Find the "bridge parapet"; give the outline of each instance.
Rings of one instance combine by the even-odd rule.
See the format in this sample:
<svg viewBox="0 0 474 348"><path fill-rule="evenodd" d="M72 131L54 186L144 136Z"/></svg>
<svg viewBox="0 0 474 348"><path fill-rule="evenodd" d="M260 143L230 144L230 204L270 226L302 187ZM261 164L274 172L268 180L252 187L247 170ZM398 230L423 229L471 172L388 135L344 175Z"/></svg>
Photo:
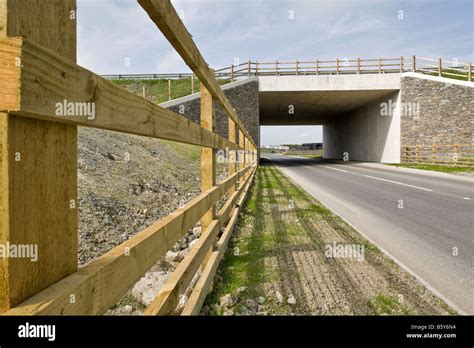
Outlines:
<svg viewBox="0 0 474 348"><path fill-rule="evenodd" d="M215 70L215 77L221 79L236 79L257 76L283 76L346 75L369 74L381 74L415 72L436 76L472 81L472 64L455 60L449 61L439 58L435 59L418 57L414 55L408 58L402 56L393 58L352 59L346 58L330 60L299 61L280 61L276 60L272 62L249 61ZM188 72L186 73L148 74L132 74L104 75L103 77L109 79L172 79L191 78L195 74Z"/></svg>

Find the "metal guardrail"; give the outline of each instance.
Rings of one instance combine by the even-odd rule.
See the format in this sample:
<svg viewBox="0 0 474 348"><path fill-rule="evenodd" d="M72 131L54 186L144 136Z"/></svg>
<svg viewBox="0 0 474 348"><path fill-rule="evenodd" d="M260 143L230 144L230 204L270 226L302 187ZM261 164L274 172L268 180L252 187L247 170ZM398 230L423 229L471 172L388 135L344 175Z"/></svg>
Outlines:
<svg viewBox="0 0 474 348"><path fill-rule="evenodd" d="M196 76L192 73L164 73L162 74L132 74L100 75L104 78L110 80L151 80L158 79L171 80L175 80L194 77L196 80ZM220 74L216 74L215 77L218 78L225 78L229 74L224 73Z"/></svg>

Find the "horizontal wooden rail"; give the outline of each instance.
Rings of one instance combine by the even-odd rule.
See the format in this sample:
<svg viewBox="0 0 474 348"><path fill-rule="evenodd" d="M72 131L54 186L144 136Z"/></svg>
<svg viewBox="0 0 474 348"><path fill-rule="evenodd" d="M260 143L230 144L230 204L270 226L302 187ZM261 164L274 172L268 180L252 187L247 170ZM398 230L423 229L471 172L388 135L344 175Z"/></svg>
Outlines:
<svg viewBox="0 0 474 348"><path fill-rule="evenodd" d="M216 80L213 72L208 66L181 20L169 0L137 0L140 4L178 53L207 89L218 101L225 111L242 131L246 137L250 139L253 145L256 146L254 141L248 132L227 98L224 94Z"/></svg>
<svg viewBox="0 0 474 348"><path fill-rule="evenodd" d="M41 46L22 38L0 38L0 95L0 104L3 111L22 116L62 123L71 124L164 139L218 149L230 148L234 150L242 148L222 137L171 111L159 106L112 83ZM94 117L58 114L58 104L79 103L70 105L93 105L95 109ZM17 57L21 57L22 67L16 66ZM38 100L47 101L39 103Z"/></svg>
<svg viewBox="0 0 474 348"><path fill-rule="evenodd" d="M204 231L196 244L181 262L160 291L155 299L143 314L150 315L167 315L174 314L176 308L179 302L179 296L183 294L191 282L196 272L200 266L206 255L206 251L215 243L218 232L227 225L233 227L235 222L228 223L230 213L235 210L237 201L246 187L251 183L251 177L250 180L243 181L237 191L235 191L218 214L218 219L213 221L208 228Z"/></svg>
<svg viewBox="0 0 474 348"><path fill-rule="evenodd" d="M255 174L255 169L251 174L248 181L245 186L243 193L238 200L237 207L233 209L229 222L226 227L217 244L216 249L211 255L206 264L206 266L200 278L194 288L181 314L184 315L198 315L210 288L219 264L223 256L234 227L237 221L240 210L246 198L249 191L249 188Z"/></svg>
<svg viewBox="0 0 474 348"><path fill-rule="evenodd" d="M188 203L100 257L93 262L8 311L2 315L56 315L60 314L73 315L102 314L118 301L123 294L156 262L197 222L222 195L235 185L236 181L253 168L255 164L251 164L200 195ZM75 303L70 302L73 294Z"/></svg>

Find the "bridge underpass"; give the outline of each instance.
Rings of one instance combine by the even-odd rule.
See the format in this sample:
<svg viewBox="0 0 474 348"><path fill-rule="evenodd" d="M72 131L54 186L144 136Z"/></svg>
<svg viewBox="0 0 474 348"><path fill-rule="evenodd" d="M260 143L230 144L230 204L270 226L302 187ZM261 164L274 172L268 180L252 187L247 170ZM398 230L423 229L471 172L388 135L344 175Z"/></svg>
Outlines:
<svg viewBox="0 0 474 348"><path fill-rule="evenodd" d="M340 76L335 75L317 76L259 77L259 100L260 126L283 125L323 125L323 158L342 159L345 152L350 160L398 163L400 159L400 109L399 104L400 74L369 74L363 75ZM384 116L381 111L384 104L391 113Z"/></svg>

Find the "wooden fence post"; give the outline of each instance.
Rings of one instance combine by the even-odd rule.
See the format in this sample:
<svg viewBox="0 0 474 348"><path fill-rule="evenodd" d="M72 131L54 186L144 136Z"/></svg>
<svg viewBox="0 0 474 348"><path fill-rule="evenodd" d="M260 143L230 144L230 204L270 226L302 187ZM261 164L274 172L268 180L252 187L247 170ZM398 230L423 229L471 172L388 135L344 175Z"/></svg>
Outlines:
<svg viewBox="0 0 474 348"><path fill-rule="evenodd" d="M248 164L249 159L248 152L248 146L249 142L247 137L245 137L244 140L244 146L245 150L244 155L245 153L244 162L244 166L245 168Z"/></svg>
<svg viewBox="0 0 474 348"><path fill-rule="evenodd" d="M404 59L402 55L400 58L400 73L403 73L404 69L403 64L404 66Z"/></svg>
<svg viewBox="0 0 474 348"><path fill-rule="evenodd" d="M275 75L278 76L278 68L279 70L278 65L278 61L275 61Z"/></svg>
<svg viewBox="0 0 474 348"><path fill-rule="evenodd" d="M258 65L259 65L258 61L254 64L256 64L256 76L259 76L259 69Z"/></svg>
<svg viewBox="0 0 474 348"><path fill-rule="evenodd" d="M169 79L168 82L168 100L171 100L172 99L171 84L171 79Z"/></svg>
<svg viewBox="0 0 474 348"><path fill-rule="evenodd" d="M201 150L201 192L206 191L215 185L215 149L202 147ZM212 132L214 131L215 107L214 99L205 86L201 84L201 118L200 122L202 127ZM209 225L214 218L215 214L215 207L212 207L205 215L202 220L202 227L203 229Z"/></svg>
<svg viewBox="0 0 474 348"><path fill-rule="evenodd" d="M251 62L249 59L248 64L248 77L252 76L251 75Z"/></svg>
<svg viewBox="0 0 474 348"><path fill-rule="evenodd" d="M235 123L229 115L228 117L228 138L230 142L235 143L236 143L236 128ZM229 176L231 176L236 173L237 169L237 152L236 154L235 152L233 156L229 156ZM230 195L235 192L236 188L237 188L237 184L236 183L229 191ZM236 151L234 150L229 150L232 151Z"/></svg>
<svg viewBox="0 0 474 348"><path fill-rule="evenodd" d="M250 162L253 163L255 159L254 156L255 155L254 152L254 147L251 143L250 146Z"/></svg>
<svg viewBox="0 0 474 348"><path fill-rule="evenodd" d="M146 98L146 88L147 87L143 86L142 91L142 96L145 100Z"/></svg>
<svg viewBox="0 0 474 348"><path fill-rule="evenodd" d="M317 58L316 63L316 75L319 75L319 61Z"/></svg>
<svg viewBox="0 0 474 348"><path fill-rule="evenodd" d="M233 63L231 66L230 77L232 83L234 80L234 66Z"/></svg>
<svg viewBox="0 0 474 348"><path fill-rule="evenodd" d="M361 70L361 61L359 57L357 60L357 73L360 74Z"/></svg>
<svg viewBox="0 0 474 348"><path fill-rule="evenodd" d="M378 57L378 73L381 74L382 72L381 59L382 58Z"/></svg>
<svg viewBox="0 0 474 348"><path fill-rule="evenodd" d="M438 74L440 78L442 75L442 60L440 57L438 60Z"/></svg>
<svg viewBox="0 0 474 348"><path fill-rule="evenodd" d="M415 72L416 72L416 57L414 54L412 57L412 71Z"/></svg>
<svg viewBox="0 0 474 348"><path fill-rule="evenodd" d="M200 163L201 181L201 192L204 192L216 185L216 173L215 169L216 149L201 147L201 159ZM215 113L215 101L212 95L202 83L201 85L201 96L200 119L201 127L214 133ZM204 231L212 222L216 216L216 207L214 204L204 215L201 219L201 231ZM212 253L214 246L212 245L209 249L201 265L201 271L203 271Z"/></svg>
<svg viewBox="0 0 474 348"><path fill-rule="evenodd" d="M337 57L336 62L336 74L339 75L339 60Z"/></svg>
<svg viewBox="0 0 474 348"><path fill-rule="evenodd" d="M195 90L194 79L194 73L192 73L191 78L191 91L193 95Z"/></svg>
<svg viewBox="0 0 474 348"><path fill-rule="evenodd" d="M297 59L296 62L296 75L299 75L299 63Z"/></svg>
<svg viewBox="0 0 474 348"><path fill-rule="evenodd" d="M5 113L0 113L0 244L28 248L30 257L15 258L11 257L0 258L0 312L6 311L77 270L77 245L78 241L77 224L77 126L20 117ZM57 53L66 59L76 62L76 0L0 0L0 36L16 37L22 36ZM38 103L55 105L64 102L58 95L58 100L38 100ZM17 98L30 98L25 95ZM7 109L0 105L0 109Z"/></svg>
<svg viewBox="0 0 474 348"><path fill-rule="evenodd" d="M239 146L243 148L244 146L244 134L240 128L239 129L238 131L239 135ZM244 159L242 155L242 152L240 152L239 157L239 171L243 169L244 167ZM239 176L239 184L241 183L241 179Z"/></svg>

